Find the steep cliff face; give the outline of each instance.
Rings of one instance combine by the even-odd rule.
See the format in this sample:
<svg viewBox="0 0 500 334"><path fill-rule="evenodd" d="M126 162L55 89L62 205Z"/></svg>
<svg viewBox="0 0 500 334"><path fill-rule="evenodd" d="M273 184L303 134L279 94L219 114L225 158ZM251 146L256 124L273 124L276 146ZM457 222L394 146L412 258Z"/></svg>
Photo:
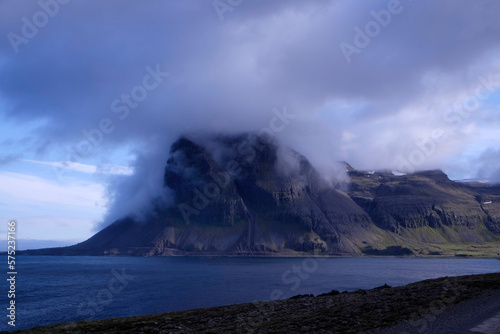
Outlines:
<svg viewBox="0 0 500 334"><path fill-rule="evenodd" d="M236 222L247 219L249 214L244 202L239 195L235 184L229 173L213 159L212 155L202 147L185 138L181 138L176 142L172 146L165 173L164 182L166 186L174 190L175 201L186 223L195 222L208 225L223 226L232 226Z"/></svg>
<svg viewBox="0 0 500 334"><path fill-rule="evenodd" d="M239 225L242 229L233 228L238 237L218 251L255 252L274 252L293 251L342 253L347 252L359 252L362 240L376 238L370 218L350 197L327 184L305 157L292 150L279 146L273 139L264 136L244 135L211 138L204 141L204 147L183 137L173 145L165 174L165 185L174 190L178 211L170 213L186 223L186 227L179 228L186 234L197 234L201 232L189 224L204 226L228 226ZM176 243L177 249L193 249L190 245Z"/></svg>
<svg viewBox="0 0 500 334"><path fill-rule="evenodd" d="M345 164L346 172L351 180L348 191L338 189L326 182L305 157L268 137L251 134L228 136L209 136L195 139L181 138L172 145L164 176L164 186L172 189L174 206L166 208L159 205L141 222L128 217L114 223L83 243L70 247L31 252L35 254L67 254L163 256L181 254L235 254L244 255L265 254L269 255L314 254L391 254L429 253L436 245L445 244L483 243L500 240L500 187L474 186L453 182L441 171L420 172L409 175L387 172L360 172Z"/></svg>

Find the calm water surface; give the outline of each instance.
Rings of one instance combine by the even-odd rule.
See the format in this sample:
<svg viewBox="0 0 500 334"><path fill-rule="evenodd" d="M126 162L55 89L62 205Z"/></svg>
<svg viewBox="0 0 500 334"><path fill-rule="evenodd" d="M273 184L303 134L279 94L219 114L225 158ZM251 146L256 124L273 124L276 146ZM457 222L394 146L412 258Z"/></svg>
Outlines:
<svg viewBox="0 0 500 334"><path fill-rule="evenodd" d="M128 316L248 302L285 298L300 294L320 294L335 289L340 291L372 288L385 284L396 286L431 278L495 272L500 272L500 260L491 259L365 258L240 258L235 257L213 258L185 257L146 258L126 257L68 257L24 256L18 258L17 265L18 273L16 285L17 329L70 321ZM7 323L7 318L3 315L0 330L13 330ZM3 293L3 305L7 306L7 295ZM4 280L4 292L9 289Z"/></svg>

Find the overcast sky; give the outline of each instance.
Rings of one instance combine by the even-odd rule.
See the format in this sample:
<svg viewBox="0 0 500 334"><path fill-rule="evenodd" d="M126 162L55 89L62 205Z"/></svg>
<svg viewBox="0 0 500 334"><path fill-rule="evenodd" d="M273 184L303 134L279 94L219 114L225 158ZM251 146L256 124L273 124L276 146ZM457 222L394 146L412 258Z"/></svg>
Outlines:
<svg viewBox="0 0 500 334"><path fill-rule="evenodd" d="M30 1L4 0L0 2L0 213L0 233L5 233L8 219L18 219L19 238L47 240L85 240L100 227L121 215L140 209L161 190L162 176L170 145L181 133L206 132L272 131L281 141L307 156L316 167L325 170L337 160L345 160L357 169L393 169L406 171L441 168L453 179L479 178L500 180L500 1L412 1L256 0L84 1L52 0Z"/></svg>

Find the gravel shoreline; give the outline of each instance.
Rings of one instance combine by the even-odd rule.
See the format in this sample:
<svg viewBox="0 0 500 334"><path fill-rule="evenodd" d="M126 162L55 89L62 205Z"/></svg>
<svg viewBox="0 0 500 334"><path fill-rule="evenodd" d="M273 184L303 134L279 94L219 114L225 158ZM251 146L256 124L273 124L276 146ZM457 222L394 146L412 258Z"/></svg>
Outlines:
<svg viewBox="0 0 500 334"><path fill-rule="evenodd" d="M336 291L318 296L306 295L270 302L251 303L142 316L79 322L54 325L10 332L27 334L32 333L172 333L371 333L388 334L406 332L421 332L421 326L439 326L439 321L430 320L448 312L450 307L461 302L484 297L488 295L500 296L500 273L491 274L448 277L422 281L399 287L384 286L368 290L359 290L348 293L340 293ZM394 329L388 328L399 324L403 327ZM481 308L476 308L475 313L481 313Z"/></svg>

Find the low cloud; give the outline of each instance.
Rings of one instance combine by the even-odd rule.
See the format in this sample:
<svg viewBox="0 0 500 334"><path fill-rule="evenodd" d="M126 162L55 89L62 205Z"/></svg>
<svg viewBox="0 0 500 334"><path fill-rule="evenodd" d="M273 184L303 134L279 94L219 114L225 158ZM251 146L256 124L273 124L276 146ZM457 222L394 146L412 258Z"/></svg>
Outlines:
<svg viewBox="0 0 500 334"><path fill-rule="evenodd" d="M358 28L366 34L365 28L375 20L373 14L388 9L388 1L357 2L332 0L306 1L253 0L245 2L224 14L223 22L210 1L150 1L146 4L129 1L110 0L97 5L74 1L65 4L27 43L19 44L17 53L8 37L0 39L0 114L19 125L37 121L40 125L28 133L15 133L10 149L22 151L24 159L49 163L86 172L121 149L136 159L130 166L110 168L111 177L107 192L111 202L105 224L132 212L141 212L147 203L163 197L162 177L170 144L182 134L195 132L234 133L269 128L275 109L285 106L295 117L283 131L275 134L280 141L304 155L324 174L342 175L335 162L344 160L361 169L387 168L398 169L400 156L408 161L421 157L415 169L444 168L457 178L497 175L485 165L469 171L458 171L446 164L455 157L464 157L464 148L480 138L481 129L491 124L500 95L495 87L487 99L458 124L444 119L459 97L466 98L475 92L481 76L498 80L500 65L497 59L500 3L491 1L400 1L401 11L348 62L340 47L342 43L354 43ZM29 21L41 8L36 1L0 2L1 36L8 36L12 32L22 36L25 16ZM432 139L436 129L449 134L427 154L419 145ZM165 75L152 90L153 81L144 78L158 68ZM498 149L497 138L484 143L493 156Z"/></svg>
<svg viewBox="0 0 500 334"><path fill-rule="evenodd" d="M132 175L134 171L132 168L123 166L115 165L103 165L98 167L96 166L90 165L69 161L49 162L51 161L39 161L23 159L20 161L23 161L41 165L50 166L57 169L67 169L73 171L85 173L90 174L98 173L102 173L110 175Z"/></svg>
<svg viewBox="0 0 500 334"><path fill-rule="evenodd" d="M475 162L477 166L477 173L476 177L479 178L487 179L494 182L500 182L500 168L498 163L500 160L500 149L496 150L491 148L484 151Z"/></svg>

